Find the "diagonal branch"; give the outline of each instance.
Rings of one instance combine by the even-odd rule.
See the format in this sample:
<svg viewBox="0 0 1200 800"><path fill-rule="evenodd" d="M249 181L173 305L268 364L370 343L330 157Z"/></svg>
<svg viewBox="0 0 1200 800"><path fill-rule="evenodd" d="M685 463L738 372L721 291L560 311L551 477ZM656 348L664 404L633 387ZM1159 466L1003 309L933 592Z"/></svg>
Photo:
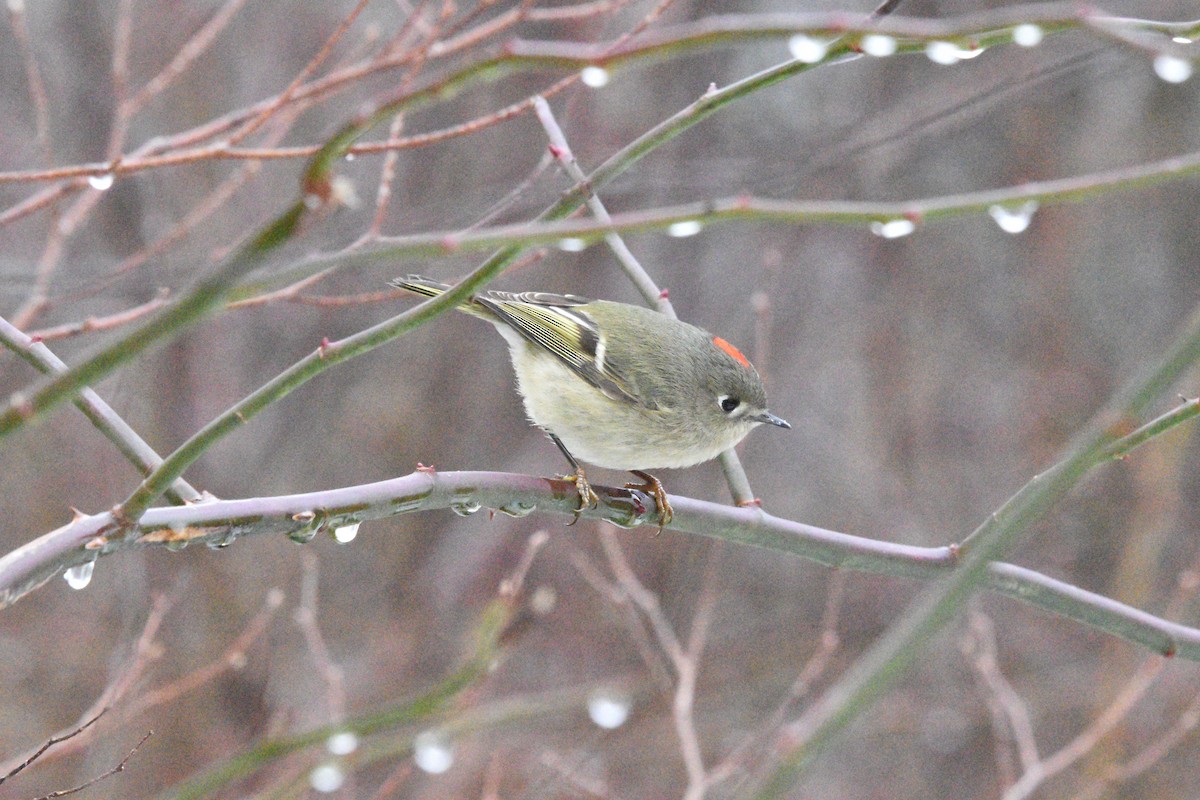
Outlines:
<svg viewBox="0 0 1200 800"><path fill-rule="evenodd" d="M147 475L162 464L162 459L94 390L85 387L74 400L75 404L89 419L143 475ZM43 373L53 375L65 373L69 367L43 344L29 337L0 316L0 342ZM170 486L171 497L177 502L200 500L201 494L182 478L177 478Z"/></svg>

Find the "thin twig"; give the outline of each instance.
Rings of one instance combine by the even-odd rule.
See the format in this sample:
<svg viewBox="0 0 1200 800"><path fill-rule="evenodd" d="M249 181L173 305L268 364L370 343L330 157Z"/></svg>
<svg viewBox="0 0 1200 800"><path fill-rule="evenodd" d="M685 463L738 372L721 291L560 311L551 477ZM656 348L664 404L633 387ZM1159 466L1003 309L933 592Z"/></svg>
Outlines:
<svg viewBox="0 0 1200 800"><path fill-rule="evenodd" d="M293 615L293 620L303 633L311 661L324 681L326 688L326 715L330 724L341 722L345 717L345 701L344 670L333 660L317 622L318 594L318 559L312 551L305 551L302 558L303 572L300 601Z"/></svg>
<svg viewBox="0 0 1200 800"><path fill-rule="evenodd" d="M1023 771L1033 770L1040 760L1028 706L1004 676L998 662L994 626L990 618L978 610L970 613L971 662L988 692L989 704L996 707L1006 724L1007 730L1016 744L1020 765Z"/></svg>
<svg viewBox="0 0 1200 800"><path fill-rule="evenodd" d="M302 69L282 92L274 98L270 104L247 122L244 126L229 137L229 145L236 145L247 138L268 121L272 116L292 99L305 81L328 57L334 48L366 6L368 0L358 0L357 4L327 38L319 50Z"/></svg>
<svg viewBox="0 0 1200 800"><path fill-rule="evenodd" d="M138 750L153 734L153 730L149 730L119 763L104 773L91 779L80 785L70 789L57 791L41 796L36 800L49 800L73 794L89 787L107 778L124 770L128 762Z"/></svg>
<svg viewBox="0 0 1200 800"><path fill-rule="evenodd" d="M707 772L703 761L702 750L692 715L698 669L698 654L703 648L713 597L702 594L691 641L687 649L683 646L659 604L657 596L643 585L633 571L611 530L605 527L600 530L599 537L613 575L624 592L642 612L649 624L661 649L666 655L675 672L675 681L672 705L672 714L688 780L684 795L689 800L698 800L703 796L707 786Z"/></svg>
<svg viewBox="0 0 1200 800"><path fill-rule="evenodd" d="M1164 657L1153 657L1145 660L1132 677L1104 711L1069 743L1049 757L1038 761L1029 767L1018 781L1005 791L1002 800L1022 800L1028 797L1048 779L1059 773L1093 750L1101 739L1123 720L1154 683L1167 661Z"/></svg>
<svg viewBox="0 0 1200 800"><path fill-rule="evenodd" d="M169 683L144 692L136 696L121 710L124 718L132 718L152 708L166 704L228 672L239 670L246 660L246 651L259 640L286 597L280 589L272 589L267 592L262 605L237 636L218 657Z"/></svg>
<svg viewBox="0 0 1200 800"><path fill-rule="evenodd" d="M125 104L125 112L129 117L137 114L148 102L167 88L201 55L206 52L222 31L226 29L240 9L246 4L247 0L228 0L181 46L176 49L174 57L130 99Z"/></svg>
<svg viewBox="0 0 1200 800"><path fill-rule="evenodd" d="M572 547L568 554L572 564L583 579L620 614L621 622L630 634L634 646L657 686L665 693L670 690L674 683L670 666L666 662L660 649L655 648L643 617L638 614L628 594L616 583L609 581L582 551Z"/></svg>
<svg viewBox="0 0 1200 800"><path fill-rule="evenodd" d="M0 784L13 777L40 758L47 750L62 742L69 740L83 732L98 721L110 708L104 707L99 712L92 716L85 722L64 734L51 737L28 757L12 768L4 775L0 777Z"/></svg>
<svg viewBox="0 0 1200 800"><path fill-rule="evenodd" d="M727 780L755 756L769 750L764 743L779 732L799 702L807 696L832 663L840 646L839 623L845 595L846 572L836 569L830 576L818 639L818 645L802 666L786 694L758 730L746 736L718 763L710 771L710 785Z"/></svg>
<svg viewBox="0 0 1200 800"><path fill-rule="evenodd" d="M30 340L44 342L67 338L86 333L110 330L130 323L165 306L170 292L165 288L160 288L153 299L137 306L102 317L91 316L79 321L62 324L33 331L29 334Z"/></svg>

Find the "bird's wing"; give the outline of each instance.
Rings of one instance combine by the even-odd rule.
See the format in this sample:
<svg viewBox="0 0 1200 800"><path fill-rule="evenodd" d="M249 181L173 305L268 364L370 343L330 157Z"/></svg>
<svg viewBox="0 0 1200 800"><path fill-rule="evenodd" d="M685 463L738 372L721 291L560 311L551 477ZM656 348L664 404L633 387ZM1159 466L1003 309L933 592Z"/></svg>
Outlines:
<svg viewBox="0 0 1200 800"><path fill-rule="evenodd" d="M628 380L619 370L605 360L605 339L594 320L580 307L592 301L572 295L561 295L538 292L512 293L493 291L476 296L475 300L531 342L557 358L583 379L614 400L646 406L646 402L638 398Z"/></svg>

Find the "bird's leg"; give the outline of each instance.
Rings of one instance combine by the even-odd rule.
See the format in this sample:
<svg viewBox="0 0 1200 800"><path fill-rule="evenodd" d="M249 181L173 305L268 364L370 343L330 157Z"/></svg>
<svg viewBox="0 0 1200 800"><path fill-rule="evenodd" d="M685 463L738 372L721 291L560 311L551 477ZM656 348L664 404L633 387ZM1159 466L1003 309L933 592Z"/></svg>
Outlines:
<svg viewBox="0 0 1200 800"><path fill-rule="evenodd" d="M656 536L660 534L666 525L670 524L673 518L673 509L669 501L668 496L660 480L654 476L646 472L638 470L631 470L632 473L642 479L643 483L639 484L629 483L625 484L625 488L634 489L646 492L653 496L660 515L660 523Z"/></svg>
<svg viewBox="0 0 1200 800"><path fill-rule="evenodd" d="M574 517L568 525L574 525L578 520L583 510L598 507L599 499L587 479L584 469L555 434L549 432L548 435L566 458L574 471L574 475L561 476L562 479L570 481L575 484L579 500L579 506L574 513Z"/></svg>

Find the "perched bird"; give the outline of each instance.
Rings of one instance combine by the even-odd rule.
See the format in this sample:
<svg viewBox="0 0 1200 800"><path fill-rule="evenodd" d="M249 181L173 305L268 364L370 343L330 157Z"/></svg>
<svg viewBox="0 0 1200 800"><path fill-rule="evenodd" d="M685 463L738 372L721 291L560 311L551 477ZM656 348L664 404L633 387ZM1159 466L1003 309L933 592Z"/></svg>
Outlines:
<svg viewBox="0 0 1200 800"><path fill-rule="evenodd" d="M551 437L571 464L580 501L576 515L599 502L579 461L633 473L645 482L625 487L649 492L656 500L662 530L674 513L660 481L645 470L687 467L709 460L741 441L753 428L764 423L784 428L792 426L769 411L761 378L745 356L730 343L697 327L642 307L616 302L537 292L486 291L473 296L457 309L490 322L506 340L528 418ZM452 287L420 276L413 275L390 282L394 286L427 297L438 296Z"/></svg>

